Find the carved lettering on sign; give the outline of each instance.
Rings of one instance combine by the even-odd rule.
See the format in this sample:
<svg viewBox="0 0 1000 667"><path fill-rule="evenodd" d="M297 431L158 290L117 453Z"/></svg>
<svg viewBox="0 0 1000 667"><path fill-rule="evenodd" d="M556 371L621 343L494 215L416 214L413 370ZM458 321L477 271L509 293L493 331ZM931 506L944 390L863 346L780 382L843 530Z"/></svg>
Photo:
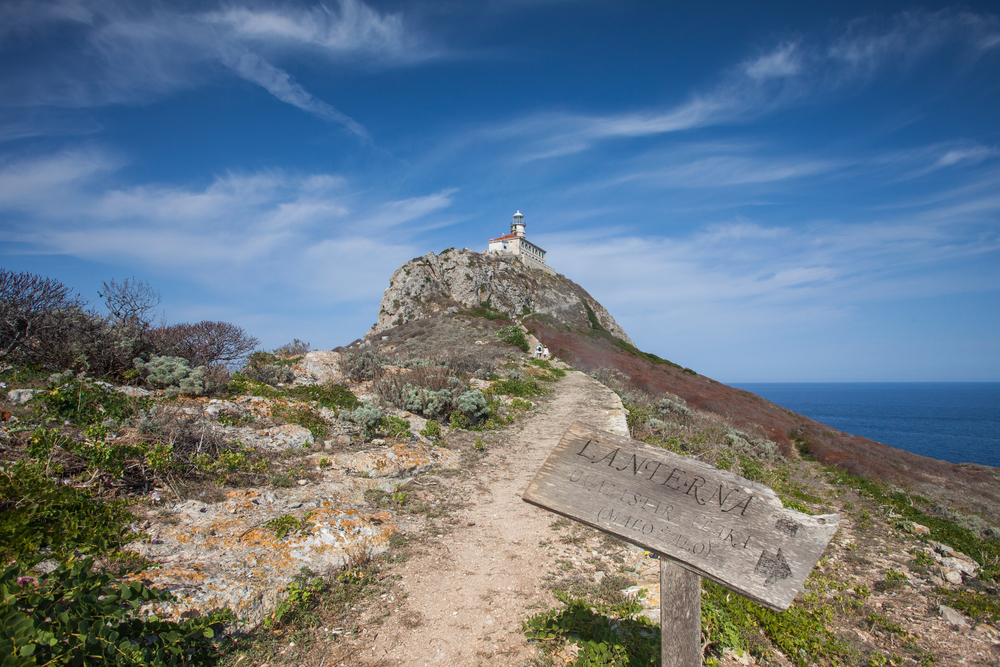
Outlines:
<svg viewBox="0 0 1000 667"><path fill-rule="evenodd" d="M785 508L771 489L710 466L702 462L577 423L567 431L523 496L526 501L582 522L675 560L682 566L778 611L788 606L837 529L838 515L808 516Z"/></svg>

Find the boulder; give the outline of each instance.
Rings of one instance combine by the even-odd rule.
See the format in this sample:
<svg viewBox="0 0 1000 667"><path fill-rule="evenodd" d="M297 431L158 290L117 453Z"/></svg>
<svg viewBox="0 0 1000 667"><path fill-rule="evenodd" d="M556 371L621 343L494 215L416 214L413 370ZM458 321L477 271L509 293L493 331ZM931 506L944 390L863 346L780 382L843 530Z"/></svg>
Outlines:
<svg viewBox="0 0 1000 667"><path fill-rule="evenodd" d="M940 605L938 609L940 617L952 626L963 629L969 627L969 622L962 613L946 605Z"/></svg>
<svg viewBox="0 0 1000 667"><path fill-rule="evenodd" d="M28 402L36 395L45 391L42 389L19 389L15 390L7 391L7 399L12 403L16 405L22 405Z"/></svg>

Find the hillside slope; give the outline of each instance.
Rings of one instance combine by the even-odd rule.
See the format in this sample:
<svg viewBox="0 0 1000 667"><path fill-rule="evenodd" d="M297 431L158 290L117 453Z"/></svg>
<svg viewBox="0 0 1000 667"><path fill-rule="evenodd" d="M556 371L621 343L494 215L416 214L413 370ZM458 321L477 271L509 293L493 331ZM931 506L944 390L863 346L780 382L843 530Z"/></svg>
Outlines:
<svg viewBox="0 0 1000 667"><path fill-rule="evenodd" d="M786 409L749 392L731 387L626 345L596 328L570 329L541 316L525 318L525 323L550 350L575 367L587 371L613 367L626 374L634 385L654 395L669 392L682 398L691 406L723 416L739 428L760 431L790 452L794 439L799 448L825 464L838 466L860 476L883 480L928 498L984 516L995 525L1000 525L1000 469L970 463L954 464L922 456L881 444L867 438L844 433Z"/></svg>

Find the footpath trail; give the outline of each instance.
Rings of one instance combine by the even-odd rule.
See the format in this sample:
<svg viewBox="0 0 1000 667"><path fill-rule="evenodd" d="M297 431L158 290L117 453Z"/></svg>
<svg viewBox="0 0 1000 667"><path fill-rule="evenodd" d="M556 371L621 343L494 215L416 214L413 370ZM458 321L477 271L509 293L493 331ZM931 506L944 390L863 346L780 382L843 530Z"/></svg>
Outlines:
<svg viewBox="0 0 1000 667"><path fill-rule="evenodd" d="M555 386L557 392L514 430L508 445L491 453L488 460L454 483L455 489L469 500L467 505L455 513L455 528L439 539L429 538L420 554L393 568L402 577L398 585L398 605L378 630L377 636L362 652L347 661L352 664L394 666L448 665L522 665L537 653L522 635L521 623L534 610L552 605L552 594L542 584L555 556L539 543L554 536L549 526L558 517L521 501L521 495L540 466L573 421L579 420L600 428L627 435L624 409L617 395L584 374L570 370Z"/></svg>

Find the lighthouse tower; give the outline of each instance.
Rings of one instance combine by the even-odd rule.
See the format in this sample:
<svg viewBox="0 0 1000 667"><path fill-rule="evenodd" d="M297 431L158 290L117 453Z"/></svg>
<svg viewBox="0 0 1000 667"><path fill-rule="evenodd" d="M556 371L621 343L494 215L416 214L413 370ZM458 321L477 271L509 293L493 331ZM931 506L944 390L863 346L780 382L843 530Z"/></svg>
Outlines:
<svg viewBox="0 0 1000 667"><path fill-rule="evenodd" d="M523 216L519 210L514 214L511 229L511 234L513 234L520 238L525 238L525 224L523 220Z"/></svg>

